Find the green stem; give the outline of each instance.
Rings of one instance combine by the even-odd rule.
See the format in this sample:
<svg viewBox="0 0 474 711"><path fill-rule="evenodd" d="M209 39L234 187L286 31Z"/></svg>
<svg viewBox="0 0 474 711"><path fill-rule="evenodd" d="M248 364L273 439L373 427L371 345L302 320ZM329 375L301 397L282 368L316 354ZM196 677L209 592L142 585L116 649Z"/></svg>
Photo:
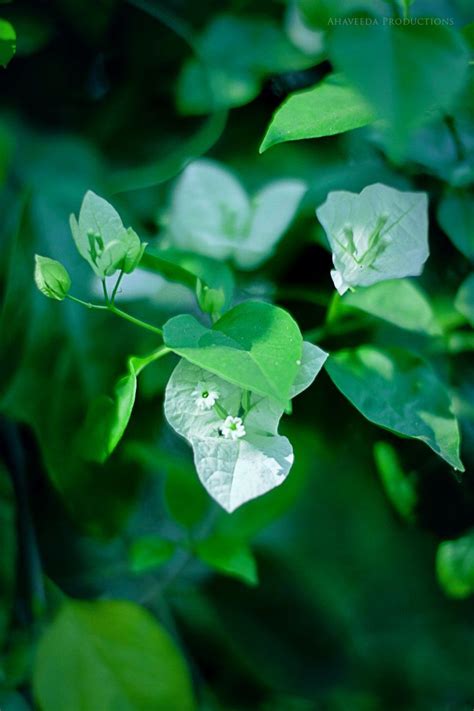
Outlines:
<svg viewBox="0 0 474 711"><path fill-rule="evenodd" d="M87 302L69 294L65 296L70 300L80 304L84 306L89 309L102 310L108 310L108 306L95 304L88 302Z"/></svg>
<svg viewBox="0 0 474 711"><path fill-rule="evenodd" d="M315 342L319 342L329 337L344 335L348 333L356 332L362 330L367 326L367 323L357 319L357 321L350 321L338 324L334 323L328 323L324 326L313 329L306 332L303 335L304 340Z"/></svg>
<svg viewBox="0 0 474 711"><path fill-rule="evenodd" d="M67 298L86 307L86 308L111 312L117 316L126 320L138 326L161 336L163 335L163 330L160 328L139 319L117 308L114 304L109 301L106 305L101 305L90 303L69 294L68 293Z"/></svg>
<svg viewBox="0 0 474 711"><path fill-rule="evenodd" d="M112 304L108 304L110 305L106 308L112 313L119 317L124 319L140 327L162 336L164 331L161 328L154 326L135 317L119 309Z"/></svg>
<svg viewBox="0 0 474 711"><path fill-rule="evenodd" d="M314 292L308 289L296 287L286 287L277 290L276 297L279 300L298 301L311 303L322 306L327 306L329 302L329 297L325 294Z"/></svg>
<svg viewBox="0 0 474 711"><path fill-rule="evenodd" d="M151 363L159 359L172 351L170 349L163 345L149 355L145 358L139 359L142 361L139 367L135 371L137 375L146 367Z"/></svg>
<svg viewBox="0 0 474 711"><path fill-rule="evenodd" d="M109 304L109 297L108 295L106 281L104 277L101 281L103 290L104 298L107 305Z"/></svg>
<svg viewBox="0 0 474 711"><path fill-rule="evenodd" d="M119 275L112 292L111 299L111 303L114 304L115 298L122 279L124 275L124 274L123 270L121 270Z"/></svg>

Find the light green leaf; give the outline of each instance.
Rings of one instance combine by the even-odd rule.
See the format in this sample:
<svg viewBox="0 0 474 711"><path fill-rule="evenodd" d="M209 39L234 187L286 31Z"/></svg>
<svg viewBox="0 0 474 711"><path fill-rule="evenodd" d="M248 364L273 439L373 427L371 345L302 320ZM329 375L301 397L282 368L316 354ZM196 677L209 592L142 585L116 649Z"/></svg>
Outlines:
<svg viewBox="0 0 474 711"><path fill-rule="evenodd" d="M471 273L462 284L456 296L455 302L455 306L458 311L463 314L472 326L474 327L474 273Z"/></svg>
<svg viewBox="0 0 474 711"><path fill-rule="evenodd" d="M45 257L39 255L35 255L35 264L34 277L37 288L47 297L57 300L64 300L70 290L71 284L71 280L67 271L61 263L55 260Z"/></svg>
<svg viewBox="0 0 474 711"><path fill-rule="evenodd" d="M474 531L470 531L465 535L455 540L445 541L439 545L436 558L436 569L439 582L446 593L451 596L457 598L465 598L474 593Z"/></svg>
<svg viewBox="0 0 474 711"><path fill-rule="evenodd" d="M360 194L343 191L331 192L324 204L317 209L316 214L324 228L332 250L335 269L331 273L336 289L342 294L356 286L369 286L378 282L408 276L417 276L422 272L423 266L429 255L427 197L425 193L403 192L381 184L375 184L364 188Z"/></svg>
<svg viewBox="0 0 474 711"><path fill-rule="evenodd" d="M164 341L166 346L182 357L238 386L275 399L285 405L290 397L291 388L297 374L302 353L302 337L297 325L290 315L282 309L263 302L248 301L231 309L209 329L203 326L188 314L172 318L164 325Z"/></svg>
<svg viewBox="0 0 474 711"><path fill-rule="evenodd" d="M435 452L457 470L465 471L459 456L460 439L458 423L452 411L452 403L448 392L429 365L419 358L405 351L383 349L370 346L362 346L358 348L344 350L330 356L326 364L327 371L336 386L369 421L403 435L423 441Z"/></svg>
<svg viewBox="0 0 474 711"><path fill-rule="evenodd" d="M379 115L388 120L387 138L395 157L405 150L407 141L413 129L429 121L434 110L445 110L449 108L465 82L468 66L468 52L461 35L452 28L444 26L416 24L397 25L380 22L376 24L353 26L332 26L328 38L328 50L332 62L363 95Z"/></svg>
<svg viewBox="0 0 474 711"><path fill-rule="evenodd" d="M139 574L149 570L158 568L170 560L174 553L176 548L175 543L157 536L150 535L144 536L134 541L129 551L129 556L132 572Z"/></svg>
<svg viewBox="0 0 474 711"><path fill-rule="evenodd" d="M223 536L218 534L215 534L209 538L198 542L195 547L196 555L204 562L211 567L219 572L239 579L250 585L256 585L258 582L258 577L256 561L249 546L244 542L240 540Z"/></svg>
<svg viewBox="0 0 474 711"><path fill-rule="evenodd" d="M183 173L174 190L167 236L171 243L180 250L188 250L219 260L232 259L241 269L254 269L269 257L293 218L306 188L305 184L297 180L284 180L271 183L258 193L251 202L243 188L234 176L218 164L208 160L200 160L189 165Z"/></svg>
<svg viewBox="0 0 474 711"><path fill-rule="evenodd" d="M373 122L376 118L376 113L367 103L355 89L348 85L340 75L330 75L313 88L291 94L276 111L270 123L260 148L261 153L279 143L296 140L316 138L338 134L364 126Z"/></svg>
<svg viewBox="0 0 474 711"><path fill-rule="evenodd" d="M342 299L343 305L358 309L382 319L401 328L430 335L440 335L442 331L430 303L421 288L412 281L405 279L398 279L381 282L368 287L358 289L354 292L347 292Z"/></svg>
<svg viewBox="0 0 474 711"><path fill-rule="evenodd" d="M190 711L195 708L189 676L184 661L169 636L149 613L133 603L122 601L69 601L64 604L54 622L46 631L39 644L34 667L34 694L42 711L99 711L167 711L171 709Z"/></svg>
<svg viewBox="0 0 474 711"><path fill-rule="evenodd" d="M417 495L416 490L412 476L406 474L401 467L395 448L389 444L384 442L377 442L374 446L374 455L379 475L387 496L400 516L409 520L413 520L415 508L417 504Z"/></svg>
<svg viewBox="0 0 474 711"><path fill-rule="evenodd" d="M89 190L84 197L81 208L78 222L74 215L70 215L70 228L77 248L82 257L88 262L98 277L103 278L111 276L118 270L122 270L126 273L133 271L140 261L142 255L146 245L141 243L135 232L130 228L126 229L118 213L108 202Z"/></svg>
<svg viewBox="0 0 474 711"><path fill-rule="evenodd" d="M0 66L6 67L16 52L16 32L12 25L7 21L3 19L0 19Z"/></svg>
<svg viewBox="0 0 474 711"><path fill-rule="evenodd" d="M258 94L263 80L270 75L312 66L313 58L292 45L283 32L274 22L266 18L259 19L241 16L221 15L214 18L197 41L199 61L193 58L187 61L178 80L177 95L177 104L180 111L185 114L205 114L217 109L222 109L240 106L254 99Z"/></svg>
<svg viewBox="0 0 474 711"><path fill-rule="evenodd" d="M463 192L452 192L444 197L438 206L437 217L440 225L451 241L459 250L463 254L472 262L474 262L474 194L465 191Z"/></svg>
<svg viewBox="0 0 474 711"><path fill-rule="evenodd" d="M76 438L76 445L81 457L87 460L102 463L110 456L122 438L130 419L135 402L137 386L137 376L145 366L160 356L161 349L145 357L131 356L128 360L128 373L118 380L115 386L113 396L100 395L90 405L85 421Z"/></svg>

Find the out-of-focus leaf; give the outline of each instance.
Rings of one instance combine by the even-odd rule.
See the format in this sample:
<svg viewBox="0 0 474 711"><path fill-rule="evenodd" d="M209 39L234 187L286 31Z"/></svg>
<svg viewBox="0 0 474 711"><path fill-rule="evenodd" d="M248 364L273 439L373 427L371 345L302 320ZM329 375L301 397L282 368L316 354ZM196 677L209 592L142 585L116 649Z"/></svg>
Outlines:
<svg viewBox="0 0 474 711"><path fill-rule="evenodd" d="M472 272L462 284L456 296L455 305L458 311L464 315L474 328L474 274Z"/></svg>
<svg viewBox="0 0 474 711"><path fill-rule="evenodd" d="M381 184L366 186L359 194L342 191L331 192L324 204L317 209L316 214L324 228L333 253L334 269L331 274L335 287L341 295L349 289L358 286L369 286L378 282L409 276L419 276L429 255L428 238L428 212L427 197L426 193L403 192Z"/></svg>
<svg viewBox="0 0 474 711"><path fill-rule="evenodd" d="M31 708L24 699L19 693L11 692L0 692L0 702L2 711L31 711Z"/></svg>
<svg viewBox="0 0 474 711"><path fill-rule="evenodd" d="M297 374L302 351L302 338L299 328L290 315L281 308L262 302L248 301L231 309L209 329L204 327L191 316L185 315L174 317L164 325L164 337L165 345L182 357L238 386L275 399L285 405L290 397L291 387Z"/></svg>
<svg viewBox="0 0 474 711"><path fill-rule="evenodd" d="M255 559L249 546L242 541L235 539L224 537L217 534L198 542L195 546L195 551L198 557L208 565L219 572L239 579L250 585L256 585L258 581L257 567Z"/></svg>
<svg viewBox="0 0 474 711"><path fill-rule="evenodd" d="M202 289L206 288L211 290L222 291L224 298L223 309L228 306L232 298L234 287L234 278L231 270L226 264L211 257L189 251L184 251L172 248L164 249L148 248L141 258L140 267L159 274L169 281L180 283L197 293L199 283Z"/></svg>
<svg viewBox="0 0 474 711"><path fill-rule="evenodd" d="M129 558L132 571L138 574L149 570L158 568L170 560L174 553L176 547L173 542L153 535L148 535L135 540L131 546L129 552Z"/></svg>
<svg viewBox="0 0 474 711"><path fill-rule="evenodd" d="M445 541L440 544L438 548L436 560L436 567L438 579L445 592L452 597L461 598L467 597L474 593L474 531L470 531L469 533L455 540Z"/></svg>
<svg viewBox="0 0 474 711"><path fill-rule="evenodd" d="M413 520L415 508L417 504L417 495L413 480L411 477L404 472L400 464L395 448L384 442L377 442L374 446L374 456L380 478L386 493L393 506L402 517L409 520Z"/></svg>
<svg viewBox="0 0 474 711"><path fill-rule="evenodd" d="M195 708L190 681L183 659L168 635L147 611L132 603L123 601L105 601L87 602L70 600L64 604L55 620L44 634L39 644L34 667L34 692L41 711L57 711L62 708L71 711L94 711L112 709L119 711L166 711L173 708L189 711Z"/></svg>
<svg viewBox="0 0 474 711"><path fill-rule="evenodd" d="M360 288L353 292L347 292L342 299L343 304L366 312L404 329L424 333L428 335L440 335L442 332L430 303L421 288L412 281L405 279L398 279L381 282L365 288Z"/></svg>
<svg viewBox="0 0 474 711"><path fill-rule="evenodd" d="M270 74L308 67L312 65L312 58L292 45L281 30L272 20L230 15L220 15L213 19L197 42L200 61L191 58L184 66L177 86L177 102L179 110L185 114L204 114L216 109L236 107L247 103L257 96L262 82Z"/></svg>
<svg viewBox="0 0 474 711"><path fill-rule="evenodd" d="M402 435L422 440L436 453L457 470L465 471L459 456L460 439L458 423L453 413L451 400L448 391L428 364L416 356L404 351L383 349L368 345L357 348L344 350L331 355L326 363L326 369L334 383L338 388L369 421Z"/></svg>
<svg viewBox="0 0 474 711"><path fill-rule="evenodd" d="M10 619L15 582L16 552L16 536L15 503L13 488L7 471L0 462L0 535L2 552L0 562L0 651L4 644Z"/></svg>
<svg viewBox="0 0 474 711"><path fill-rule="evenodd" d="M468 66L468 54L466 46L460 34L450 27L418 24L392 24L381 22L357 26L332 26L328 39L328 50L333 63L373 106L379 115L388 121L387 139L394 155L398 156L404 151L411 132L420 125L429 122L430 113L437 109L446 110L451 106L457 93L465 82Z"/></svg>
<svg viewBox="0 0 474 711"><path fill-rule="evenodd" d="M444 197L439 205L437 214L438 220L442 228L456 247L472 262L474 262L474 194L466 192L452 192Z"/></svg>
<svg viewBox="0 0 474 711"><path fill-rule="evenodd" d="M290 95L275 113L270 123L260 148L260 153L281 142L322 137L337 134L364 126L373 122L376 118L375 112L360 95L357 91L347 84L340 75L331 75L310 89Z"/></svg>
<svg viewBox="0 0 474 711"><path fill-rule="evenodd" d="M16 32L12 25L7 21L3 19L0 19L0 66L6 67L14 55L16 50Z"/></svg>

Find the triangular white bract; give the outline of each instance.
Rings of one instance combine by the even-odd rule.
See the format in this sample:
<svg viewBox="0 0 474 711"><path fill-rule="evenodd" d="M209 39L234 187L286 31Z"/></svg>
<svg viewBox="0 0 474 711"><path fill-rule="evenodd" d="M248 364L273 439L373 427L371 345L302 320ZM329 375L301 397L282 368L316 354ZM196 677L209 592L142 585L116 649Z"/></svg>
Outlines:
<svg viewBox="0 0 474 711"><path fill-rule="evenodd" d="M381 184L375 184L367 187L359 194L343 191L330 192L325 203L317 209L316 214L326 232L333 255L334 269L331 273L335 287L341 295L357 286L367 286L385 280L419 275L429 254L428 239L428 212L427 197L425 193L403 192Z"/></svg>

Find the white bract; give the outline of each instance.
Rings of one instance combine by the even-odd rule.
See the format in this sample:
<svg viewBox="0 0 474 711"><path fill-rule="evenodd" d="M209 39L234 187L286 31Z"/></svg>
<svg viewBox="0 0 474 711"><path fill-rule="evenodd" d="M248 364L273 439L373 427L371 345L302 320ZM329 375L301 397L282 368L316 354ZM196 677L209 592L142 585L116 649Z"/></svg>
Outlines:
<svg viewBox="0 0 474 711"><path fill-rule="evenodd" d="M174 189L168 226L167 237L174 247L223 260L232 259L239 268L247 270L254 269L271 256L277 243L288 227L307 188L303 182L298 180L279 180L268 185L250 199L238 180L216 163L208 160L198 160L185 169Z"/></svg>
<svg viewBox="0 0 474 711"><path fill-rule="evenodd" d="M284 409L276 400L244 390L182 359L173 372L166 389L165 400L165 416L170 425L192 445L198 476L209 493L224 509L231 512L244 503L269 491L282 483L288 474L294 459L292 447L287 438L278 434L278 426ZM300 368L292 390L292 398L310 385L320 370L327 356L321 349L309 343L304 343ZM204 392L216 392L219 396L218 406L208 408L200 406L199 397Z"/></svg>
<svg viewBox="0 0 474 711"><path fill-rule="evenodd" d="M325 203L317 209L316 214L326 233L333 255L334 269L331 274L335 287L341 295L357 286L367 286L381 281L419 275L429 255L428 238L428 206L426 193L402 192L381 184L375 184L367 187L359 194L343 191L330 192Z"/></svg>

